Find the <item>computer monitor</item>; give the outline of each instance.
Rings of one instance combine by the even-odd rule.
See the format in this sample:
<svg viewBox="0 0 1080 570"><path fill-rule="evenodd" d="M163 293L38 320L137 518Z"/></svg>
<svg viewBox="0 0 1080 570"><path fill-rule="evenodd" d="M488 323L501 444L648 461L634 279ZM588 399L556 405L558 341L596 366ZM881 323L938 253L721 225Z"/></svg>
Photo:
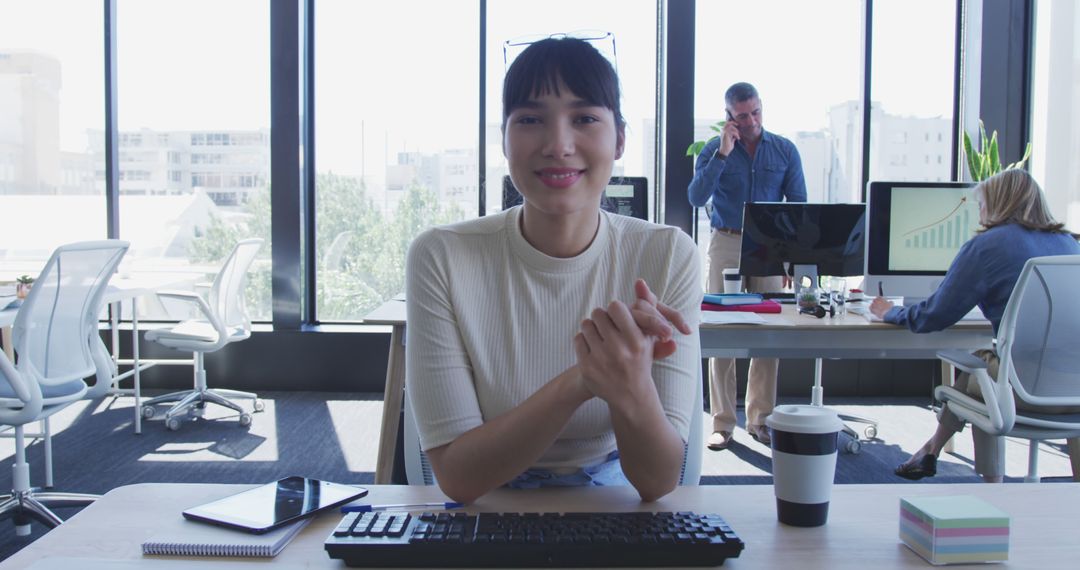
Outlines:
<svg viewBox="0 0 1080 570"><path fill-rule="evenodd" d="M793 275L797 293L805 284L804 278L809 280L809 286L817 286L817 275L827 275L841 277L862 275L864 266L865 204L774 202L753 202L744 205L740 274L747 276L783 275L787 264L787 272Z"/></svg>
<svg viewBox="0 0 1080 570"><path fill-rule="evenodd" d="M600 206L607 211L646 220L648 219L647 208L647 179L643 177L611 177ZM522 203L522 197L515 188L508 174L503 179L503 191L502 202L504 210L511 207Z"/></svg>
<svg viewBox="0 0 1080 570"><path fill-rule="evenodd" d="M973 182L893 182L873 181L868 184L868 219L866 247L866 288L869 295L904 296L904 304L914 304L927 298L936 290L959 249L980 227L978 208L972 194Z"/></svg>

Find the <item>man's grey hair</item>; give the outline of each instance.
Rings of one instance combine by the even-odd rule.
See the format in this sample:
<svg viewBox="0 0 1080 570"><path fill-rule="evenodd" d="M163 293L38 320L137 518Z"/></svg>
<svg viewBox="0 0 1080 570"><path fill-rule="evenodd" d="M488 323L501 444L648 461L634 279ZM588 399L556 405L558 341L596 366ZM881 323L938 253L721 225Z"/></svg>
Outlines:
<svg viewBox="0 0 1080 570"><path fill-rule="evenodd" d="M755 98L759 98L758 92L754 86L749 83L744 82L740 82L732 85L728 88L725 94L725 102L728 107L733 106L734 104L743 102Z"/></svg>

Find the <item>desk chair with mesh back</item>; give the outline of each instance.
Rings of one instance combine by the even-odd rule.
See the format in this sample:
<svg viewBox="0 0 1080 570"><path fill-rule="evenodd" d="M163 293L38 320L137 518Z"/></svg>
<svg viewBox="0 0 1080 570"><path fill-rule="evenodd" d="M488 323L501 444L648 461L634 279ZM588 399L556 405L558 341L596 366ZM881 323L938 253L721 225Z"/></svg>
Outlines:
<svg viewBox="0 0 1080 570"><path fill-rule="evenodd" d="M996 342L1000 363L996 380L989 376L985 361L963 351L943 351L937 355L960 369L973 374L979 383L984 401L979 401L949 386L939 386L935 391L936 398L949 404L950 409L973 425L973 437L996 437L998 446L1003 446L1003 436L1029 439L1029 469L1025 481L1038 482L1038 442L1042 440L1080 437L1080 413L1064 414L1045 414L1016 409L1016 400L1035 406L1059 406L1080 407L1080 300L1076 287L1080 280L1080 255L1031 258L1025 265L1011 295L999 326ZM1074 479L1079 478L1076 441L1070 441Z"/></svg>
<svg viewBox="0 0 1080 570"><path fill-rule="evenodd" d="M406 391L403 404L404 412L404 431L403 435L404 461L407 481L408 485L435 485L435 477L427 456L420 446L418 431L407 391ZM699 367L692 414L690 421L688 439L685 445L684 458L680 478L680 486L698 486L700 482L704 442L703 427L703 394L701 376Z"/></svg>
<svg viewBox="0 0 1080 570"><path fill-rule="evenodd" d="M254 411L261 411L264 406L255 393L208 388L203 354L216 351L231 343L250 338L251 324L245 309L244 294L247 272L263 242L261 239L245 239L237 244L218 273L210 289L208 302L194 292L184 291L158 292L159 297L184 301L198 308L204 318L182 322L173 327L148 331L145 338L171 348L193 353L194 389L162 395L146 401L142 409L143 417L148 419L154 416L156 403L176 402L165 414L166 427L171 430L178 430L184 415L199 416L207 403L214 403L238 412L240 426L250 425L253 417L228 398L252 399Z"/></svg>
<svg viewBox="0 0 1080 570"><path fill-rule="evenodd" d="M77 243L61 246L52 254L16 316L13 333L17 364L13 363L0 351L0 423L14 429L15 449L12 494L0 498L0 516L13 516L18 536L29 535L31 518L52 528L63 522L49 507L86 505L98 498L94 495L52 492L40 493L31 488L29 466L26 461L25 424L43 420L46 449L50 442L47 418L79 400L103 396L112 384L112 364L99 335L97 325L105 289L129 244L118 239ZM96 376L94 386L90 389L84 378Z"/></svg>

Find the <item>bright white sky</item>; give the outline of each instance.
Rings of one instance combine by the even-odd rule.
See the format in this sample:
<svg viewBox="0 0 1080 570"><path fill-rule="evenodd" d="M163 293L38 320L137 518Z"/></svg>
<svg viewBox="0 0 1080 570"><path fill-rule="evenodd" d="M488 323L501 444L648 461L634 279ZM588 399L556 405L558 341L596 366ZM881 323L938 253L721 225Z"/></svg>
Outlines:
<svg viewBox="0 0 1080 570"><path fill-rule="evenodd" d="M371 3L342 0L320 0L317 4L317 126L320 169L358 175L365 155L367 174L380 176L399 150L437 152L451 148L474 148L477 140L477 41L477 6L472 0L432 0ZM269 4L264 0L118 0L119 123L122 130L255 129L269 127ZM734 81L750 81L758 87L765 105L765 127L782 133L825 128L828 107L859 96L861 24L860 0L775 0L754 2L706 1L698 2L696 114L702 118L723 118L722 92ZM542 3L513 0L488 1L488 122L500 120L499 93L503 71L502 41L524 35L594 29L613 31L630 132L626 161L640 161L644 118L652 115L655 104L655 1L649 0L552 0ZM32 49L57 56L62 63L61 137L64 150L85 150L87 128L102 128L101 3L82 0L0 0L0 51ZM874 98L890 113L925 117L951 115L954 27L954 4L937 0L876 1Z"/></svg>

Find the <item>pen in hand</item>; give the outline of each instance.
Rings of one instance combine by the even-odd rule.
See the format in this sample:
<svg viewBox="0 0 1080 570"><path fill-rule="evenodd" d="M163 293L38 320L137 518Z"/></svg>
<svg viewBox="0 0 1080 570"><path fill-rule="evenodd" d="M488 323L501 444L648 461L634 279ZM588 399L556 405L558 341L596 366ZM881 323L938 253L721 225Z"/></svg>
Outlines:
<svg viewBox="0 0 1080 570"><path fill-rule="evenodd" d="M438 509L450 510L464 507L463 503L450 501L446 502L410 503L399 504L366 505L348 505L341 507L341 513L358 512L385 511L389 510L406 511L412 511Z"/></svg>
<svg viewBox="0 0 1080 570"><path fill-rule="evenodd" d="M880 280L878 284L879 295L880 297L884 297L882 282Z"/></svg>

